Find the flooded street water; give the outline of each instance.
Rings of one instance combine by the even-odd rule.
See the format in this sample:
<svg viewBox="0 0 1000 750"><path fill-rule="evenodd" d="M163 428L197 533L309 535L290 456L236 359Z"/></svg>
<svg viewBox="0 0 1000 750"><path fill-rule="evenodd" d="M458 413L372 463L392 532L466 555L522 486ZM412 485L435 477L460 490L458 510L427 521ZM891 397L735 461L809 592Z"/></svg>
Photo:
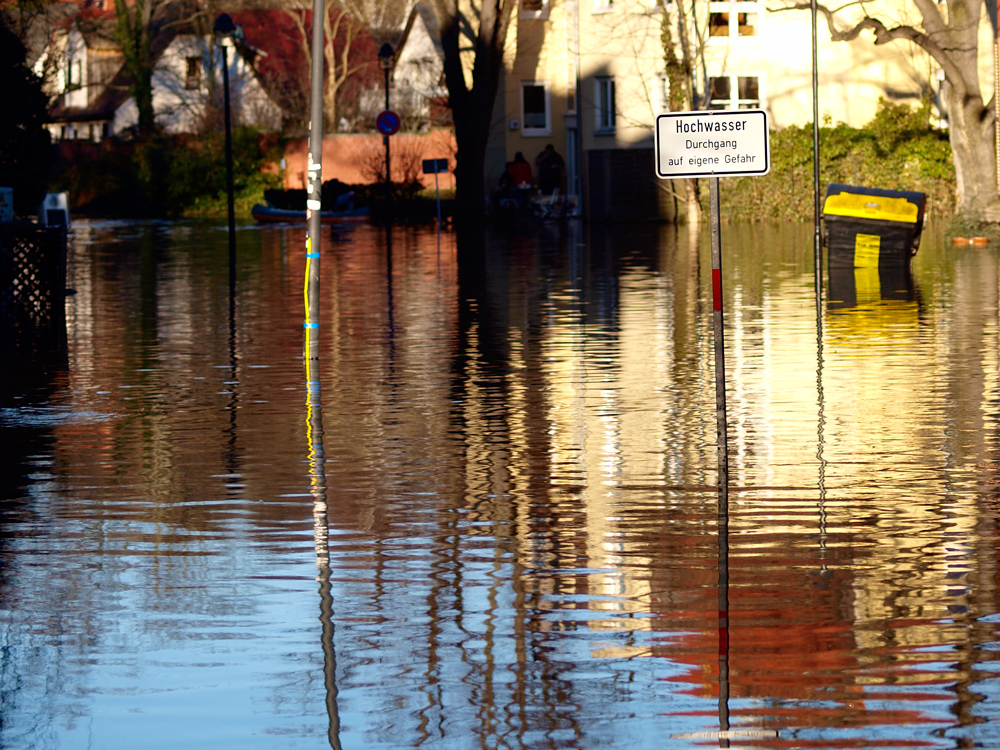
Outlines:
<svg viewBox="0 0 1000 750"><path fill-rule="evenodd" d="M676 227L551 227L459 245L454 234L398 228L388 253L383 230L365 225L323 232L321 358L308 372L303 360L304 228L240 227L237 295L230 307L226 230L204 223L77 222L71 237L66 355L12 359L0 378L0 748L32 748L453 748L685 750L689 748L1000 747L998 524L1000 501L1000 248L953 247L936 227L928 227L910 279L854 271L826 279L822 339L817 336L811 226L724 226L723 245L731 490L722 508L718 493L709 242Z"/></svg>

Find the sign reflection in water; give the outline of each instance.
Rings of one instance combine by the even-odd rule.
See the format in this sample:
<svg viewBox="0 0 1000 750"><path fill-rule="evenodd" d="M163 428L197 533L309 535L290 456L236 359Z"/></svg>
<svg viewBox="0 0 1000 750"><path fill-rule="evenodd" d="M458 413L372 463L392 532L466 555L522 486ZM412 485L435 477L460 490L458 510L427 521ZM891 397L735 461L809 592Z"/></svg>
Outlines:
<svg viewBox="0 0 1000 750"><path fill-rule="evenodd" d="M533 236L485 236L461 249L446 235L439 256L435 231L398 230L390 273L383 232L363 227L324 238L322 343L316 371L303 377L301 312L304 236L298 227L240 230L240 322L230 337L223 231L198 224L148 225L108 223L75 228L67 362L31 379L3 374L0 432L5 445L0 536L0 636L3 646L0 746L7 747L354 747L667 748L808 745L812 747L995 744L997 729L996 485L1000 400L996 257L992 251L955 250L929 230L905 294L855 278L853 294L829 294L822 347L822 404L818 404L811 228L725 227L731 500L721 509L716 490L708 240L669 228L546 229ZM728 609L728 656L720 663L719 609Z"/></svg>

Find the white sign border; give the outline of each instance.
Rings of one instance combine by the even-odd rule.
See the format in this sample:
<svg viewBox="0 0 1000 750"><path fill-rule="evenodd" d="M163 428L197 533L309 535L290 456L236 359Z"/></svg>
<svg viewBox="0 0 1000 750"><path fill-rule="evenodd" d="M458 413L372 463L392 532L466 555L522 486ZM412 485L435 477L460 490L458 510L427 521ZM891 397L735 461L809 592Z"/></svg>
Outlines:
<svg viewBox="0 0 1000 750"><path fill-rule="evenodd" d="M656 174L659 179L692 179L700 177L719 177L764 176L770 172L770 135L768 117L766 110L760 109L742 109L740 110L703 110L683 112L668 112L657 115L654 124L654 157ZM712 117L744 115L748 114L761 115L764 119L764 156L765 164L763 169L743 170L730 170L720 171L702 170L680 173L663 174L660 170L660 120L682 117Z"/></svg>

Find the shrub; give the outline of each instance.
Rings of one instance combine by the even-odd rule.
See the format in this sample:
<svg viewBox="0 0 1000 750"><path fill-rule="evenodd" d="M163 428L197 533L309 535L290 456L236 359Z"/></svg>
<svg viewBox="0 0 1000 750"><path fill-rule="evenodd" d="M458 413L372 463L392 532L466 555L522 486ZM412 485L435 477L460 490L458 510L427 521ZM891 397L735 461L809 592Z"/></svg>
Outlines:
<svg viewBox="0 0 1000 750"><path fill-rule="evenodd" d="M224 134L214 132L198 136L162 136L146 140L108 139L99 145L82 142L66 142L66 162L57 182L59 189L69 190L75 209L86 214L109 216L188 217L226 216L227 196ZM248 215L251 205L262 200L265 188L280 187L280 175L264 168L279 159L277 142L250 128L238 127L233 130L234 197L238 215Z"/></svg>
<svg viewBox="0 0 1000 750"><path fill-rule="evenodd" d="M930 127L930 107L928 103L916 108L881 100L875 118L862 129L841 124L820 127L820 161L821 195L829 183L843 183L867 187L924 192L927 196L928 214L951 215L955 202L954 190L955 178L951 150L946 133ZM766 177L745 177L726 179L721 193L722 213L726 220L799 220L813 213L813 150L812 123L772 131L770 138L771 170Z"/></svg>
<svg viewBox="0 0 1000 750"><path fill-rule="evenodd" d="M212 216L225 215L227 211L225 141L223 133L211 133L178 145L171 153L167 184L166 211L167 216ZM278 160L277 154L271 153L277 147L267 142L256 130L246 127L235 127L232 138L234 194L238 214L246 216L254 203L261 202L265 189L280 187L280 176L276 173L263 171L265 166Z"/></svg>

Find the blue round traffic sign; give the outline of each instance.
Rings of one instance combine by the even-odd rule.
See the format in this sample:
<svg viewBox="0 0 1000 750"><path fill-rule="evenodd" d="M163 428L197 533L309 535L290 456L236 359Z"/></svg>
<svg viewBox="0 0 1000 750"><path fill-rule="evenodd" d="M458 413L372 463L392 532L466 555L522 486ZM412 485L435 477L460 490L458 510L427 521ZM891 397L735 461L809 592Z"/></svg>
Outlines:
<svg viewBox="0 0 1000 750"><path fill-rule="evenodd" d="M391 110L384 110L376 117L376 127L378 131L384 135L390 135L394 134L399 130L401 122L400 116L395 112Z"/></svg>

